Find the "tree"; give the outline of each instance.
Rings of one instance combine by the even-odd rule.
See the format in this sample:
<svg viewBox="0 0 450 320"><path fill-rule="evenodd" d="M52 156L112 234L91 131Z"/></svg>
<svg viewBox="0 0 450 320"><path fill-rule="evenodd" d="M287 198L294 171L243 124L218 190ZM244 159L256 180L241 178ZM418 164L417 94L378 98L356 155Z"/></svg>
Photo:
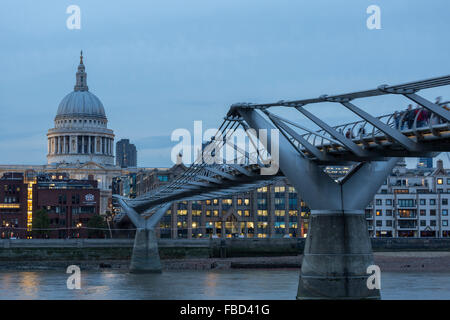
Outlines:
<svg viewBox="0 0 450 320"><path fill-rule="evenodd" d="M88 235L90 238L93 237L98 237L96 238L104 237L104 230L97 230L100 229L106 229L107 227L104 217L101 216L97 214L92 216L89 220L87 224L88 230ZM96 229L91 229L91 228L95 228Z"/></svg>
<svg viewBox="0 0 450 320"><path fill-rule="evenodd" d="M44 230L49 228L50 223L48 214L46 210L45 209L41 209L35 212L34 211L32 224L33 234L37 237L43 238L48 236L49 232L49 230Z"/></svg>

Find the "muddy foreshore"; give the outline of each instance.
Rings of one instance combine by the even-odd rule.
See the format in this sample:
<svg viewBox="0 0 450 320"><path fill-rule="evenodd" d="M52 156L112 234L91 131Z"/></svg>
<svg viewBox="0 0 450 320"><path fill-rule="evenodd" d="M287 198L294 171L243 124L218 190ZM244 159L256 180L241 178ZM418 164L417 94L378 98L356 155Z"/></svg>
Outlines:
<svg viewBox="0 0 450 320"><path fill-rule="evenodd" d="M301 268L302 255L297 256L267 257L212 258L172 259L166 259L162 260L163 270L218 270L250 268L263 268L267 269L280 268ZM374 253L374 262L380 267L382 271L393 272L417 272L421 271L428 272L450 272L450 252L446 251L438 252L378 252ZM74 264L79 266L83 270L101 271L102 270L119 270L128 271L129 260L80 261L48 261L4 261L0 262L0 271L8 270L25 271L52 270L65 270L69 265Z"/></svg>

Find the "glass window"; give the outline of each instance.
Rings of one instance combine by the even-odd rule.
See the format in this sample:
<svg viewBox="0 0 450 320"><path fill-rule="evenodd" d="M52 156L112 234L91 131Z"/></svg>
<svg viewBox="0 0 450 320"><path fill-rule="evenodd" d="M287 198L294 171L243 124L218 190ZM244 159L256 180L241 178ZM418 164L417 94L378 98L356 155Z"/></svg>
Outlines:
<svg viewBox="0 0 450 320"><path fill-rule="evenodd" d="M414 199L398 199L398 206L401 207L413 207L414 205Z"/></svg>

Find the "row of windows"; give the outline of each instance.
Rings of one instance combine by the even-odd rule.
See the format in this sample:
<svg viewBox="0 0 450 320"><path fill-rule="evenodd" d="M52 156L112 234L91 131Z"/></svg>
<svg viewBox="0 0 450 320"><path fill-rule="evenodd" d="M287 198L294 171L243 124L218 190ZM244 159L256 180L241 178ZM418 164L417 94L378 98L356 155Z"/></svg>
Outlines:
<svg viewBox="0 0 450 320"><path fill-rule="evenodd" d="M250 203L250 199L248 198L238 198L237 201L237 205L249 205ZM219 204L219 200L218 199L215 199L211 200L207 200L205 201L206 205L217 205ZM233 202L232 199L222 199L222 204L225 205L232 205Z"/></svg>
<svg viewBox="0 0 450 320"><path fill-rule="evenodd" d="M274 192L277 193L285 192L286 191L286 187L284 186L275 186L274 188ZM259 193L264 193L268 192L268 187L266 186L264 187L258 188L257 191ZM289 193L296 193L296 191L294 187L290 186L288 187L287 188Z"/></svg>
<svg viewBox="0 0 450 320"><path fill-rule="evenodd" d="M19 201L17 197L4 197L4 203L18 203Z"/></svg>
<svg viewBox="0 0 450 320"><path fill-rule="evenodd" d="M238 223L226 222L224 227L228 229L233 228L237 228L239 225L241 229L255 229L255 222L242 222ZM199 222L192 222L191 227L195 229L200 228L213 229L211 228L220 229L224 226L222 222L214 222L208 221L205 226L201 226ZM256 228L261 229L267 229L270 225L266 222L256 222ZM178 221L177 224L177 228L188 228L188 223L184 221ZM275 229L282 228L286 228L286 223L282 222L273 224ZM171 225L168 223L160 222L160 229L171 229ZM289 228L297 228L299 223L295 222L289 222L288 225Z"/></svg>
<svg viewBox="0 0 450 320"><path fill-rule="evenodd" d="M219 210L206 210L205 213L206 216L219 216ZM237 210L237 214L240 216L246 216L246 217L250 216L250 210ZM177 215L180 216L187 216L189 210L185 209L181 209L183 210L177 210ZM268 216L268 210L257 210L257 215L260 216ZM192 216L201 216L203 211L201 210L191 210ZM285 210L275 210L275 216L284 216L285 214ZM289 216L298 216L298 211L296 210L288 210ZM166 215L170 215L171 213L170 209L166 213ZM302 212L302 217L303 217L307 214L304 212Z"/></svg>
<svg viewBox="0 0 450 320"><path fill-rule="evenodd" d="M412 207L416 206L416 200L414 199L397 199L397 202L398 206L403 207ZM422 205L426 205L428 200L429 205L436 205L436 199L419 199L419 204ZM391 205L395 205L395 201L392 199L385 199L384 203L389 206ZM376 205L383 205L383 199L376 199L375 201ZM442 198L442 205L448 205L448 198Z"/></svg>
<svg viewBox="0 0 450 320"><path fill-rule="evenodd" d="M382 221L384 220L380 220L376 221L376 227L381 227L384 225L383 224L387 227L392 227L393 225L393 221L391 220ZM411 224L407 225L408 224L402 224L404 225L399 224L400 227L416 227L416 225L415 224ZM425 220L421 220L420 222L420 226L422 227L426 227L427 225L427 221ZM434 228L437 224L437 221L435 220L430 220L430 222L429 226L433 226ZM447 227L448 225L448 220L442 220L442 225L443 227Z"/></svg>
<svg viewBox="0 0 450 320"><path fill-rule="evenodd" d="M416 217L416 211L414 210L398 210L398 216L403 217ZM437 210L435 209L425 210L427 209L420 209L420 216L426 216L428 212L430 216L436 216ZM380 209L375 211L376 216L383 216L383 210ZM448 216L448 209L442 209L441 211L441 215L444 216ZM392 216L393 212L393 210L385 210L386 217L387 216ZM370 212L368 212L367 214L368 218L370 216Z"/></svg>
<svg viewBox="0 0 450 320"><path fill-rule="evenodd" d="M18 219L16 218L17 219L12 219L8 221L7 220L3 220L2 223L2 227L18 227Z"/></svg>
<svg viewBox="0 0 450 320"><path fill-rule="evenodd" d="M105 121L95 120L85 120L87 119L81 120L75 120L77 119L73 120L73 123L88 123L101 124L106 125L106 123ZM55 123L59 124L68 123L72 123L72 120L60 120Z"/></svg>
<svg viewBox="0 0 450 320"><path fill-rule="evenodd" d="M12 185L6 185L5 183L4 188L4 192L6 193L10 193L15 194L16 192L20 192L20 187Z"/></svg>
<svg viewBox="0 0 450 320"><path fill-rule="evenodd" d="M67 204L67 195L65 194L59 194L58 197L58 204L63 204L63 205ZM73 194L71 198L71 204L80 204L80 194Z"/></svg>
<svg viewBox="0 0 450 320"><path fill-rule="evenodd" d="M239 205L243 205L247 206L250 205L250 198L237 198L236 202L238 206ZM258 195L257 204L261 206L267 205L267 198L262 195ZM289 204L291 207L297 205L297 195L291 195L290 193L289 200ZM212 200L205 200L205 205L219 205L219 199L214 199ZM233 199L222 199L222 206L231 206L233 203ZM284 205L285 201L284 196L283 198L275 197L275 205ZM178 204L178 209L187 208L187 201ZM199 210L201 207L201 200L197 204ZM191 206L194 208L194 201Z"/></svg>

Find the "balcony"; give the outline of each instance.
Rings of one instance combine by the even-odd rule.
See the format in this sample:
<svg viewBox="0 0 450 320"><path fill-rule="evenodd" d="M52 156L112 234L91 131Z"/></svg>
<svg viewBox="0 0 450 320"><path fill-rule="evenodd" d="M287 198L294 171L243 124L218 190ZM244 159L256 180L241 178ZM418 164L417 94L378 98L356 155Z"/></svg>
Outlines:
<svg viewBox="0 0 450 320"><path fill-rule="evenodd" d="M400 209L415 209L417 208L417 204L399 204L396 206Z"/></svg>
<svg viewBox="0 0 450 320"><path fill-rule="evenodd" d="M398 226L398 230L418 230L418 228L417 224L413 223L400 223L399 221Z"/></svg>
<svg viewBox="0 0 450 320"><path fill-rule="evenodd" d="M407 231L417 231L418 229L417 225L416 227L402 226L404 227L400 226L399 225L398 230Z"/></svg>
<svg viewBox="0 0 450 320"><path fill-rule="evenodd" d="M407 215L401 214L397 214L397 219L402 220L414 219L413 220L417 219L417 214L411 214Z"/></svg>

